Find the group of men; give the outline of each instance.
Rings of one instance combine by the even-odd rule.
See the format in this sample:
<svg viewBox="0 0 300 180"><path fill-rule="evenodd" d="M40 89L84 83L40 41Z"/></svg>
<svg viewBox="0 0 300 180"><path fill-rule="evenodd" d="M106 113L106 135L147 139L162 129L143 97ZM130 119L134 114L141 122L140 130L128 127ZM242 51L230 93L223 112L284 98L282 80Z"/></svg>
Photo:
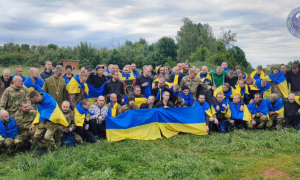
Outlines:
<svg viewBox="0 0 300 180"><path fill-rule="evenodd" d="M272 66L270 74L265 75L261 66L257 66L256 70L249 75L238 65L235 70L229 70L225 61L210 73L206 66L199 68L183 63L179 63L172 69L168 66L160 66L154 69L151 65L144 66L141 73L136 68L135 64L125 65L121 71L117 65L98 64L94 71L90 65L82 68L79 74L72 74L73 67L69 65L64 68L58 64L53 70L51 61L46 61L44 71L39 74L38 69L34 67L30 68L30 77L24 77L22 68L17 68L12 76L9 69L5 69L0 79L0 151L12 153L35 146L42 154L47 150L55 150L61 146L63 137L75 136L75 143L81 144L85 141L93 143L98 142L100 137L106 137L106 129L105 120L107 116L113 118L127 111L135 109L167 108L176 107L193 107L197 106L204 109L207 131L219 131L224 133L232 131L236 128L255 129L261 129L265 128L278 130L283 127L296 127L299 121L300 116L298 112L300 105L299 99L300 91L300 77L299 66L294 64L289 71L284 64L280 67ZM124 84L125 80L134 80L133 92L128 94L124 90ZM89 97L93 90L102 92L95 101L90 101Z"/></svg>

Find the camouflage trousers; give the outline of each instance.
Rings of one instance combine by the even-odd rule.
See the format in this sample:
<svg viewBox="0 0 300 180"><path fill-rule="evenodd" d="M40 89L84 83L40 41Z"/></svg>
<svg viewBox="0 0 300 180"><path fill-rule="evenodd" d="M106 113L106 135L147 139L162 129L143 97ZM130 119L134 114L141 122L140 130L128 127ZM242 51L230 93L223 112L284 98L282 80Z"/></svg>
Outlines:
<svg viewBox="0 0 300 180"><path fill-rule="evenodd" d="M57 147L54 138L54 134L57 129L58 125L58 124L52 122L47 120L43 120L45 121L40 122L34 134L34 146L36 146L42 148L46 148L50 150L57 150Z"/></svg>
<svg viewBox="0 0 300 180"><path fill-rule="evenodd" d="M257 129L255 128L259 129L262 129L268 120L268 117L267 116L262 114L263 113L258 113L254 114L256 115L254 119L251 119L256 122L256 125L251 124L251 122L247 125L248 127L248 129Z"/></svg>
<svg viewBox="0 0 300 180"><path fill-rule="evenodd" d="M7 138L0 140L0 151L9 153L13 153L15 150L14 139L7 137L9 138Z"/></svg>
<svg viewBox="0 0 300 180"><path fill-rule="evenodd" d="M20 133L19 133L14 140L14 143L16 147L16 150L19 150L23 148L31 142L28 142L32 139L33 135L34 134L32 134L28 131Z"/></svg>
<svg viewBox="0 0 300 180"><path fill-rule="evenodd" d="M282 127L284 120L284 115L282 114L272 114L274 115L270 115L270 118L267 123L267 128L272 128L274 121L277 121L276 129L278 130L282 129Z"/></svg>
<svg viewBox="0 0 300 180"><path fill-rule="evenodd" d="M281 99L284 98L283 95L278 86L278 84L272 82L271 85L271 92L277 94L279 98L280 97Z"/></svg>
<svg viewBox="0 0 300 180"><path fill-rule="evenodd" d="M57 146L57 147L61 147L61 140L63 136L63 135L66 131L67 128L63 127L65 126L59 125L54 135L55 142ZM75 142L79 144L81 144L82 140L82 138L77 133L73 132L72 133L75 137ZM69 132L68 130L67 132Z"/></svg>

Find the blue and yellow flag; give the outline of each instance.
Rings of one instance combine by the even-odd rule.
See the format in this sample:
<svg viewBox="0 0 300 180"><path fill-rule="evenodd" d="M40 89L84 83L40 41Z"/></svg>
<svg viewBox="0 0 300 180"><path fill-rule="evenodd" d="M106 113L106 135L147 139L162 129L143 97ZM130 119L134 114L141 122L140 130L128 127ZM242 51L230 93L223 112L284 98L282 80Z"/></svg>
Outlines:
<svg viewBox="0 0 300 180"><path fill-rule="evenodd" d="M143 97L135 97L135 104L140 107L141 104L146 103L146 101L147 99Z"/></svg>
<svg viewBox="0 0 300 180"><path fill-rule="evenodd" d="M256 71L253 71L250 76L253 80L262 79L264 79L265 75L263 71L260 71L262 72L258 75Z"/></svg>
<svg viewBox="0 0 300 180"><path fill-rule="evenodd" d="M125 80L134 80L135 78L133 74L132 73L128 73L126 76L124 72L123 72L121 73L120 74L120 80L124 81Z"/></svg>
<svg viewBox="0 0 300 180"><path fill-rule="evenodd" d="M74 112L74 121L76 126L83 127L85 122L85 118L87 118L93 115L95 115L87 109L87 110L83 108L81 102L79 102L76 106Z"/></svg>
<svg viewBox="0 0 300 180"><path fill-rule="evenodd" d="M174 71L173 75L174 73L174 78L173 83L174 85L178 84L179 80L179 77L180 79L182 75L181 71L177 76Z"/></svg>
<svg viewBox="0 0 300 180"><path fill-rule="evenodd" d="M224 86L221 86L217 88L214 92L213 96L216 97L218 93L224 94L223 95L223 99L227 102L229 103L230 102L230 98L233 98L235 94L235 89L232 87L230 87L229 91L227 93L223 92L222 87Z"/></svg>
<svg viewBox="0 0 300 180"><path fill-rule="evenodd" d="M10 116L9 117L9 122L7 124L7 129L4 125L1 119L0 120L0 139L9 137L11 138L15 138L17 136L18 132L18 128L16 123L14 119Z"/></svg>
<svg viewBox="0 0 300 180"><path fill-rule="evenodd" d="M300 96L295 96L295 100L300 106Z"/></svg>
<svg viewBox="0 0 300 180"><path fill-rule="evenodd" d="M146 109L131 110L121 114L114 118L106 117L106 128L107 138L109 142L114 141L118 141L124 139L154 140L161 137L161 133L168 138L173 136L181 132L189 133L199 135L203 135L207 134L206 127L205 118L204 113L202 108L196 107L191 107L189 108L180 108L180 110L177 108L172 108L166 109L162 108Z"/></svg>
<svg viewBox="0 0 300 180"><path fill-rule="evenodd" d="M250 95L247 83L244 88L241 88L239 84L236 86L236 87L234 95L240 95L243 99L245 96L248 100L249 99L249 95Z"/></svg>
<svg viewBox="0 0 300 180"><path fill-rule="evenodd" d="M248 78L248 74L246 73L244 73L244 75L242 79L243 79L247 80ZM236 84L237 85L238 85L240 81L239 77L238 80Z"/></svg>
<svg viewBox="0 0 300 180"><path fill-rule="evenodd" d="M246 105L243 105L244 108L243 111L240 111L240 105L241 107L240 101L236 106L234 102L230 102L229 105L228 112L227 110L226 117L228 117L235 120L243 120L248 122L246 123L250 123L251 121L251 114L248 109Z"/></svg>
<svg viewBox="0 0 300 180"><path fill-rule="evenodd" d="M262 114L267 116L269 112L267 103L265 99L262 99L260 104L258 105L260 106L256 106L255 102L254 101L251 105L249 102L248 107L248 109L251 114L255 114L259 112L262 113Z"/></svg>
<svg viewBox="0 0 300 180"><path fill-rule="evenodd" d="M193 96L192 96L190 92L189 93L187 97L182 91L179 95L179 97L184 99L185 101L185 105L189 107L193 106L194 102Z"/></svg>
<svg viewBox="0 0 300 180"><path fill-rule="evenodd" d="M286 99L288 96L288 88L286 79L282 71L278 71L278 73L276 77L274 77L273 73L271 73L267 76L264 78L267 79L269 81L277 84L281 92Z"/></svg>
<svg viewBox="0 0 300 180"><path fill-rule="evenodd" d="M201 71L196 75L199 76L202 82L204 83L208 82L208 83L212 82L212 80L211 75L207 73L207 74L206 78L202 73L202 71Z"/></svg>
<svg viewBox="0 0 300 180"><path fill-rule="evenodd" d="M273 111L277 113L278 114L284 114L284 105L282 100L278 97L275 103L273 105L270 101L270 98L266 99L267 104L268 108L269 111Z"/></svg>
<svg viewBox="0 0 300 180"><path fill-rule="evenodd" d="M199 101L197 101L194 105L194 107L198 107L202 107L205 113L205 115L210 116L208 117L213 117L212 111L211 110L211 106L205 101L202 106L201 105Z"/></svg>
<svg viewBox="0 0 300 180"><path fill-rule="evenodd" d="M97 100L99 96L105 96L105 91L106 81L100 88L96 88L87 83L86 83L88 87L88 93L85 92L85 99L87 99L89 101L90 105L94 103L95 101L96 100Z"/></svg>
<svg viewBox="0 0 300 180"><path fill-rule="evenodd" d="M88 85L85 83L82 84L81 82L80 84L79 75L74 75L71 79L67 86L66 87L66 88L70 95L71 94L75 94L80 93L80 89L83 88L85 89L85 93L87 93L88 95L89 90Z"/></svg>
<svg viewBox="0 0 300 180"><path fill-rule="evenodd" d="M45 92L42 89L42 88L44 84L44 80L40 78L37 78L35 83L34 85L30 77L28 78L27 78L23 84L24 88L25 88L29 91L27 92L30 92L35 90L39 92Z"/></svg>
<svg viewBox="0 0 300 180"><path fill-rule="evenodd" d="M229 102L228 102L225 100L223 100L219 106L221 107L219 108L221 109L217 110L215 105L213 103L212 106L211 110L213 115L214 115L215 113L218 118L221 113L225 113L226 114L229 108ZM224 107L223 106L224 104L227 108L227 109Z"/></svg>
<svg viewBox="0 0 300 180"><path fill-rule="evenodd" d="M38 103L37 106L37 110L38 110L35 118L33 122L33 124L37 124L42 121L47 120L51 121L51 122L60 124L66 127L68 126L68 123L65 117L57 104L55 100L52 96L47 93L43 92L42 97L43 95L43 102L42 104Z"/></svg>
<svg viewBox="0 0 300 180"><path fill-rule="evenodd" d="M270 97L271 95L271 87L270 82L267 82L267 85L264 87L262 87L261 82L262 79L257 79L255 82L256 86L260 93L261 94L262 94L264 99L266 99Z"/></svg>

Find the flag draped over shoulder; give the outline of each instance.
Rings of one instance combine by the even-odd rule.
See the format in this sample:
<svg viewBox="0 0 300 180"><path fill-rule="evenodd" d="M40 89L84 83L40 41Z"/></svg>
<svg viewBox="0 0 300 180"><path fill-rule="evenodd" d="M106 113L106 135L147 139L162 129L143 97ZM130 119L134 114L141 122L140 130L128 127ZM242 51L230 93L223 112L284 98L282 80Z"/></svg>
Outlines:
<svg viewBox="0 0 300 180"><path fill-rule="evenodd" d="M84 87L85 91L85 93L87 93L88 95L89 90L88 85L85 83L82 84L81 82L80 84L79 75L74 75L71 79L67 86L66 87L67 91L71 94L75 94L80 93L80 89Z"/></svg>
<svg viewBox="0 0 300 180"><path fill-rule="evenodd" d="M268 115L269 112L268 107L266 100L262 99L260 104L257 108L255 103L254 101L251 105L249 102L248 107L248 109L251 114L255 114L259 112L263 114L264 115Z"/></svg>
<svg viewBox="0 0 300 180"><path fill-rule="evenodd" d="M199 75L200 78L203 83L209 82L208 83L212 82L212 80L211 75L207 73L207 74L206 78L202 73L202 70Z"/></svg>
<svg viewBox="0 0 300 180"><path fill-rule="evenodd" d="M37 78L35 84L33 84L32 80L29 76L29 78L27 78L23 84L24 87L30 92L35 90L39 92L45 92L42 89L42 88L44 84L44 80L40 79L42 78Z"/></svg>
<svg viewBox="0 0 300 180"><path fill-rule="evenodd" d="M100 96L105 96L105 89L106 81L100 88L96 88L87 83L86 83L88 87L88 93L85 92L85 99L87 99L91 105L92 104L93 104L95 100L98 100L96 99Z"/></svg>
<svg viewBox="0 0 300 180"><path fill-rule="evenodd" d="M16 123L14 119L10 116L9 117L9 122L7 124L7 130L3 123L1 119L0 120L0 139L9 137L11 138L15 138L17 136L18 132L18 128Z"/></svg>
<svg viewBox="0 0 300 180"><path fill-rule="evenodd" d="M234 95L240 95L243 99L245 96L248 100L249 98L249 94L250 96L249 90L247 85L246 84L244 88L239 87L241 86L239 85L237 85L236 88Z"/></svg>
<svg viewBox="0 0 300 180"><path fill-rule="evenodd" d="M133 74L132 73L128 73L126 76L124 72L123 72L121 73L120 74L120 80L124 81L125 80L134 80L135 78Z"/></svg>
<svg viewBox="0 0 300 180"><path fill-rule="evenodd" d="M135 104L140 107L141 104L146 103L146 101L147 99L143 97L135 97Z"/></svg>
<svg viewBox="0 0 300 180"><path fill-rule="evenodd" d="M201 106L200 102L198 100L194 105L194 107L202 107L202 109L204 110L205 114L206 115L210 117L214 117L213 116L211 109L211 106L205 101L203 104L203 106Z"/></svg>
<svg viewBox="0 0 300 180"><path fill-rule="evenodd" d="M117 141L128 138L129 139L152 140L159 138L161 138L161 131L164 136L168 138L173 136L181 132L189 133L198 135L202 135L207 134L206 127L205 118L204 113L202 108L198 107L191 107L189 108L181 108L180 111L176 108L172 108L166 109L162 108L146 109L131 110L121 114L114 118L106 117L106 129L107 137L108 141Z"/></svg>
<svg viewBox="0 0 300 180"><path fill-rule="evenodd" d="M265 75L263 71L262 70L259 76L256 71L253 71L250 76L251 78L255 80L260 79L264 79Z"/></svg>
<svg viewBox="0 0 300 180"><path fill-rule="evenodd" d="M43 92L42 97L43 95L43 100L42 104L38 103L37 106L37 110L38 110L35 118L33 122L33 124L37 124L42 121L47 120L51 121L51 122L60 124L66 127L68 126L68 122L67 122L65 117L57 104L55 100L52 96L47 93Z"/></svg>
<svg viewBox="0 0 300 180"><path fill-rule="evenodd" d="M74 112L74 121L76 126L82 127L84 126L85 118L94 115L94 114L87 109L87 110L83 108L81 102L79 102L76 106Z"/></svg>
<svg viewBox="0 0 300 180"><path fill-rule="evenodd" d="M269 111L273 111L279 114L284 114L284 105L281 99L280 100L279 96L274 104L274 107L273 105L270 101L270 98L266 99L267 104Z"/></svg>
<svg viewBox="0 0 300 180"><path fill-rule="evenodd" d="M262 87L261 83L262 79L257 79L255 83L257 88L258 88L259 92L262 94L264 99L266 99L270 97L271 95L271 86L269 81L265 87Z"/></svg>
<svg viewBox="0 0 300 180"><path fill-rule="evenodd" d="M248 74L246 73L244 73L244 75L242 79L243 79L247 80L248 78ZM239 84L240 80L239 78L236 84L237 86Z"/></svg>
<svg viewBox="0 0 300 180"><path fill-rule="evenodd" d="M300 106L300 96L295 96L295 100Z"/></svg>
<svg viewBox="0 0 300 180"><path fill-rule="evenodd" d="M227 113L227 112L229 105L228 106L229 103L227 101L223 100L219 106L219 110L217 110L215 105L213 103L212 108L212 114L216 114L217 116L218 118L221 113ZM227 108L227 111L223 106L224 104Z"/></svg>
<svg viewBox="0 0 300 180"><path fill-rule="evenodd" d="M192 96L190 92L187 97L182 91L179 95L179 97L184 99L185 101L185 105L190 106L188 107L193 106L194 102L193 96Z"/></svg>
<svg viewBox="0 0 300 180"><path fill-rule="evenodd" d="M276 77L274 77L273 73L271 73L267 76L266 76L265 80L266 79L269 81L277 84L283 96L286 98L288 97L288 88L286 79L282 71L278 71L278 73Z"/></svg>
<svg viewBox="0 0 300 180"><path fill-rule="evenodd" d="M240 105L241 107L240 101L236 106L234 102L230 102L229 105L228 111L227 112L226 117L228 117L235 120L243 120L248 122L249 124L251 120L251 114L248 109L246 105L242 106L244 107L243 111L240 111Z"/></svg>
<svg viewBox="0 0 300 180"><path fill-rule="evenodd" d="M221 86L219 87L215 90L213 95L214 95L215 98L219 92L220 93L223 94L223 99L227 102L229 103L230 102L230 98L233 98L235 94L234 95L235 89L232 87L231 86L229 90L226 94L226 92L223 92L222 87L224 86Z"/></svg>

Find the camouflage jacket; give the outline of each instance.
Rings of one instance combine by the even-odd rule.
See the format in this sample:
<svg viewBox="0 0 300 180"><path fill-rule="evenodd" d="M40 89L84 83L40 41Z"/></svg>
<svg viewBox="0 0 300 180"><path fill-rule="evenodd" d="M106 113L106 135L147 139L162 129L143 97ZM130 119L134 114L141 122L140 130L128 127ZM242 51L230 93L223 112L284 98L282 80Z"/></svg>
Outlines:
<svg viewBox="0 0 300 180"><path fill-rule="evenodd" d="M138 106L134 104L133 108L130 108L128 104L124 105L120 108L119 114L121 114L129 110L135 109L139 109L139 107Z"/></svg>
<svg viewBox="0 0 300 180"><path fill-rule="evenodd" d="M180 83L180 87L183 88L181 87L186 86L188 87L191 94L193 95L194 99L196 98L197 100L196 95L197 92L198 86L202 86L202 88L204 88L208 90L209 88L210 87L206 84L202 84L204 83L201 81L196 77L192 79L188 76L184 76L186 77L183 77Z"/></svg>
<svg viewBox="0 0 300 180"><path fill-rule="evenodd" d="M25 88L22 87L18 89L15 89L13 85L12 85L6 89L3 94L1 98L0 108L1 110L5 109L6 110L10 113L12 112L16 112L19 108L19 102L22 100L27 100L27 96L28 92ZM12 117L12 114L11 115Z"/></svg>
<svg viewBox="0 0 300 180"><path fill-rule="evenodd" d="M84 88L81 88L80 91L80 93L74 94L69 94L68 92L68 99L70 103L73 108L74 109L79 102L84 99L85 99L85 92Z"/></svg>
<svg viewBox="0 0 300 180"><path fill-rule="evenodd" d="M28 132L30 127L31 126L33 121L36 116L37 111L35 110L31 110L26 114L24 114L19 108L16 113L12 116L15 121L16 121L18 128L18 134L25 133L23 132Z"/></svg>
<svg viewBox="0 0 300 180"><path fill-rule="evenodd" d="M64 127L63 125L62 127L63 129L68 132L68 129L70 126L73 130L74 131L76 127L74 120L74 116L73 112L69 110L69 112L65 113L64 111L63 113L69 125L68 128Z"/></svg>
<svg viewBox="0 0 300 180"><path fill-rule="evenodd" d="M0 80L0 101L1 103L1 98L6 88L5 87L5 82L2 77L1 75ZM11 76L10 83L11 85L13 81L12 82L12 78Z"/></svg>

